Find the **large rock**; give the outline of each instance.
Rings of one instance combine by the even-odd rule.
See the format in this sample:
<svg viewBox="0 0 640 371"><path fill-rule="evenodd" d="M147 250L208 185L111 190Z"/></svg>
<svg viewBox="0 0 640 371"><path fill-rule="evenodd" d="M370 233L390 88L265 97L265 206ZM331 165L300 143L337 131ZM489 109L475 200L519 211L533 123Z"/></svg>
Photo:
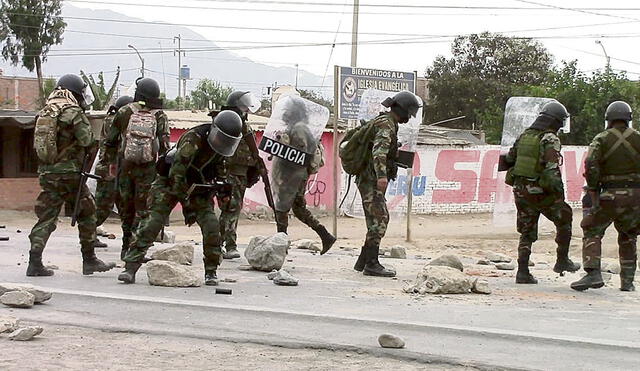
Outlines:
<svg viewBox="0 0 640 371"><path fill-rule="evenodd" d="M146 268L148 279L150 284L155 286L178 287L198 287L203 285L203 278L192 267L178 264L170 261L154 260L146 263Z"/></svg>
<svg viewBox="0 0 640 371"><path fill-rule="evenodd" d="M444 266L453 268L463 272L464 268L460 259L455 255L443 255L435 259L430 262L429 265L436 266Z"/></svg>
<svg viewBox="0 0 640 371"><path fill-rule="evenodd" d="M491 294L491 290L488 281L479 279L477 279L473 282L472 291L473 293L480 294L484 294L486 295Z"/></svg>
<svg viewBox="0 0 640 371"><path fill-rule="evenodd" d="M299 280L286 271L281 269L281 270L277 272L273 279L274 284L282 286L297 286L299 282Z"/></svg>
<svg viewBox="0 0 640 371"><path fill-rule="evenodd" d="M408 293L428 294L465 294L470 292L473 282L471 278L458 270L450 267L426 265L417 276L415 283L404 288L403 290Z"/></svg>
<svg viewBox="0 0 640 371"><path fill-rule="evenodd" d="M270 237L260 236L256 236L251 239L244 253L249 264L256 270L268 272L281 269L285 261L290 243L288 236L284 233L278 233Z"/></svg>
<svg viewBox="0 0 640 371"><path fill-rule="evenodd" d="M508 263L512 261L513 260L509 257L503 254L495 252L488 252L486 256L486 258L490 261L494 263Z"/></svg>
<svg viewBox="0 0 640 371"><path fill-rule="evenodd" d="M322 250L320 243L314 240L308 239L302 239L291 242L291 248L309 250L319 252Z"/></svg>
<svg viewBox="0 0 640 371"><path fill-rule="evenodd" d="M11 307L20 308L29 308L33 306L35 302L35 296L27 291L21 290L16 291L11 291L7 292L0 296L0 303Z"/></svg>
<svg viewBox="0 0 640 371"><path fill-rule="evenodd" d="M391 258L402 259L406 259L407 257L406 248L402 246L399 245L391 247L390 252L390 256Z"/></svg>
<svg viewBox="0 0 640 371"><path fill-rule="evenodd" d="M194 255L194 246L189 243L181 243L173 246L157 250L151 256L152 259L157 260L171 261L172 262L183 265L191 265L193 261Z"/></svg>
<svg viewBox="0 0 640 371"><path fill-rule="evenodd" d="M26 284L0 283L0 295L2 295L6 292L15 291L27 291L35 296L34 303L38 304L42 303L51 299L52 293L39 288L32 286L34 285Z"/></svg>
<svg viewBox="0 0 640 371"><path fill-rule="evenodd" d="M16 330L9 335L9 340L20 341L27 341L32 339L43 332L43 328L38 326L31 326L29 327L20 328Z"/></svg>
<svg viewBox="0 0 640 371"><path fill-rule="evenodd" d="M404 340L397 336L390 334L383 334L379 336L378 341L381 347L386 348L393 348L397 349L404 348L405 344Z"/></svg>
<svg viewBox="0 0 640 371"><path fill-rule="evenodd" d="M0 333L12 332L18 329L19 327L19 321L17 318L11 317L0 317Z"/></svg>

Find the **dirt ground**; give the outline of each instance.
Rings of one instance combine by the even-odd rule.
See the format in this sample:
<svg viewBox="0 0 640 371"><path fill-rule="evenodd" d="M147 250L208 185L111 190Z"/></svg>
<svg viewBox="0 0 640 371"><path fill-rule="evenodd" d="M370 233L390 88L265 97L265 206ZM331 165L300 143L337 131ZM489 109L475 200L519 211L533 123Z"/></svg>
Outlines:
<svg viewBox="0 0 640 371"><path fill-rule="evenodd" d="M8 371L49 370L134 370L138 369L155 370L175 370L186 369L187 365L189 370L207 370L214 369L243 371L248 370L405 370L473 370L473 368L420 363L373 356L354 352L304 349L290 349L246 343L232 343L199 339L126 333L117 333L72 327L59 327L45 326L45 333L30 342L16 342L5 340L6 336L0 335L0 369ZM109 357L110 364L105 364L104 354L115 355Z"/></svg>

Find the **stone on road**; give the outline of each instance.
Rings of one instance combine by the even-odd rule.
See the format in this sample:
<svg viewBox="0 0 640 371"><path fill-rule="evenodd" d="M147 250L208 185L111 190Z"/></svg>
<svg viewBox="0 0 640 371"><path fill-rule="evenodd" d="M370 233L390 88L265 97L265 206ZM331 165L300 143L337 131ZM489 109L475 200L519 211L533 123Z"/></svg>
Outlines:
<svg viewBox="0 0 640 371"><path fill-rule="evenodd" d="M147 274L150 285L170 287L198 287L203 285L203 278L197 273L194 267L181 265L170 261L154 260L147 263L146 266Z"/></svg>
<svg viewBox="0 0 640 371"><path fill-rule="evenodd" d="M396 246L391 247L390 252L390 258L401 259L406 259L407 257L406 248L402 246L398 245Z"/></svg>
<svg viewBox="0 0 640 371"><path fill-rule="evenodd" d="M473 282L472 291L474 293L479 294L483 294L487 295L492 293L491 289L489 285L488 281L481 279L477 279Z"/></svg>
<svg viewBox="0 0 640 371"><path fill-rule="evenodd" d="M12 332L18 329L19 327L19 321L17 318L8 316L6 317L0 317L0 333Z"/></svg>
<svg viewBox="0 0 640 371"><path fill-rule="evenodd" d="M464 294L469 293L472 287L472 283L471 278L458 270L450 267L436 266L426 265L418 275L414 283L404 288L403 291L407 293L430 294Z"/></svg>
<svg viewBox="0 0 640 371"><path fill-rule="evenodd" d="M299 284L299 280L291 275L290 273L285 270L279 270L273 279L274 284L282 286L296 286Z"/></svg>
<svg viewBox="0 0 640 371"><path fill-rule="evenodd" d="M9 335L9 340L20 341L28 341L32 339L43 332L43 328L38 326L32 326L20 328L16 330Z"/></svg>
<svg viewBox="0 0 640 371"><path fill-rule="evenodd" d="M382 348L392 348L397 349L404 348L405 344L404 340L401 338L397 336L390 334L383 334L378 337L378 342Z"/></svg>
<svg viewBox="0 0 640 371"><path fill-rule="evenodd" d="M280 270L284 264L288 251L290 245L290 241L286 233L278 233L269 237L261 236L256 236L251 239L244 253L247 260L254 269L261 271L270 272L273 270Z"/></svg>
<svg viewBox="0 0 640 371"><path fill-rule="evenodd" d="M173 246L157 250L151 256L152 259L157 260L171 261L172 262L183 265L191 265L193 261L194 257L194 246L189 243L181 243Z"/></svg>
<svg viewBox="0 0 640 371"><path fill-rule="evenodd" d="M510 262L508 263L499 263L495 264L495 267L499 270L515 270L516 266L514 263Z"/></svg>
<svg viewBox="0 0 640 371"><path fill-rule="evenodd" d="M488 252L486 256L486 257L490 262L499 263L508 263L512 261L513 260L509 257L503 254L495 252Z"/></svg>
<svg viewBox="0 0 640 371"><path fill-rule="evenodd" d="M0 296L0 303L10 307L21 308L30 308L34 305L35 301L35 296L27 291L21 290L16 291L11 291L7 292Z"/></svg>
<svg viewBox="0 0 640 371"><path fill-rule="evenodd" d="M42 303L51 299L52 293L29 284L0 283L0 296L7 292L14 291L27 291L35 296L34 303L38 304Z"/></svg>
<svg viewBox="0 0 640 371"><path fill-rule="evenodd" d="M453 268L463 272L464 268L460 259L455 255L447 254L449 255L443 255L431 261L428 265L435 266L445 266Z"/></svg>
<svg viewBox="0 0 640 371"><path fill-rule="evenodd" d="M322 249L321 245L316 241L315 240L307 239L301 239L292 242L290 247L297 249L309 250L317 252L320 252Z"/></svg>

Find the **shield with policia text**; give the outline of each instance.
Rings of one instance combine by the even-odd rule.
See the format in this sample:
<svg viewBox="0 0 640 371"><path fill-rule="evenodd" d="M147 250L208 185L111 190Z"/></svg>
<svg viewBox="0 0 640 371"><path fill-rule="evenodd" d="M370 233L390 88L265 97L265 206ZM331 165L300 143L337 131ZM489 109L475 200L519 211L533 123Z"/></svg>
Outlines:
<svg viewBox="0 0 640 371"><path fill-rule="evenodd" d="M273 161L271 175L272 190L276 210L285 212L290 210L296 194L308 176L308 170L325 127L329 119L329 110L325 107L307 100L296 95L284 95L278 99L266 127L259 149L267 153Z"/></svg>
<svg viewBox="0 0 640 371"><path fill-rule="evenodd" d="M508 101L505 107L505 111L501 144L501 155L507 154L510 149L521 134L532 125L546 103L547 104L556 100L550 98L528 97L512 97ZM506 171L498 171L497 183L493 216L493 224L496 226L509 226L515 224L516 216L516 210L511 187L505 184ZM570 121L566 119L565 126L561 130L567 134L570 129Z"/></svg>

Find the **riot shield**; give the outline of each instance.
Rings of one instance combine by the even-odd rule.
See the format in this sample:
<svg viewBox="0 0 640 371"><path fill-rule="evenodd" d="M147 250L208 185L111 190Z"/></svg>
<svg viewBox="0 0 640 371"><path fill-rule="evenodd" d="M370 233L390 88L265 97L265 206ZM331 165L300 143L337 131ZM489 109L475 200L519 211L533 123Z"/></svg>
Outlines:
<svg viewBox="0 0 640 371"><path fill-rule="evenodd" d="M408 168L399 168L398 173L397 180L390 182L389 189L396 193L393 196L387 197L387 206L391 217L401 217L407 212L406 201L406 197L408 189L399 190L397 186L402 185L403 188L407 188L412 178ZM397 93L373 89L368 89L362 94L358 116L358 122L363 120L367 122L375 118L381 112L386 112L390 109L381 104L387 97L392 97ZM362 208L361 199L355 181L354 177L350 177L342 176L344 184L342 188L344 193L341 196L341 210L347 215L353 217L364 217L364 212ZM399 125L398 130L398 141L400 145L399 150L409 153L415 153L416 151L419 128L422 122L422 108L420 108L416 116L411 118L408 123Z"/></svg>
<svg viewBox="0 0 640 371"><path fill-rule="evenodd" d="M259 149L269 155L272 160L271 182L275 207L277 211L286 212L290 210L296 194L308 176L308 167L315 153L319 141L329 119L329 110L325 107L294 95L284 95L279 98L268 121Z"/></svg>
<svg viewBox="0 0 640 371"><path fill-rule="evenodd" d="M501 155L507 153L524 130L531 126L541 111L544 105L555 100L548 98L526 97L512 97L508 101L505 107L505 112L501 145ZM513 197L512 188L505 184L505 180L506 172L498 172L495 200L493 215L493 224L497 227L511 226L515 224L516 218L516 210Z"/></svg>

